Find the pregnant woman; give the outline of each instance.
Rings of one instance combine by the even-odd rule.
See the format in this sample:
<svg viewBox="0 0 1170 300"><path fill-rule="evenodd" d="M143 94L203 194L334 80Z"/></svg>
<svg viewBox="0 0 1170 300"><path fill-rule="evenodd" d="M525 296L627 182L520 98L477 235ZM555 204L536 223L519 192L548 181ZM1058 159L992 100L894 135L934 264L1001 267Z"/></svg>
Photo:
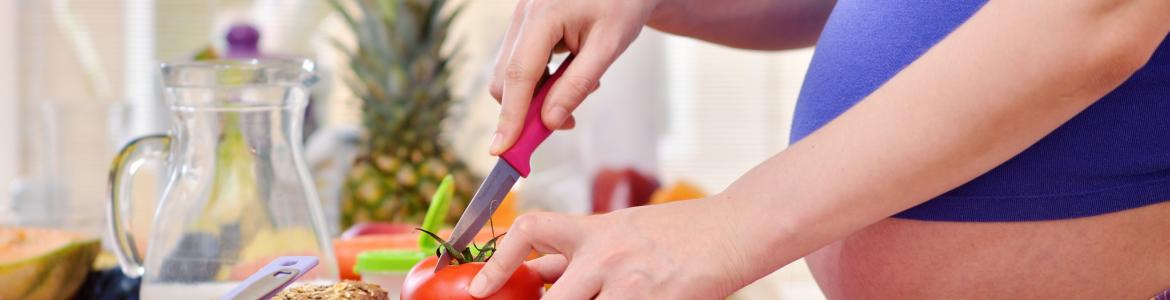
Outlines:
<svg viewBox="0 0 1170 300"><path fill-rule="evenodd" d="M551 299L713 299L722 297L803 256L827 297L848 299L987 298L1064 299L1147 299L1170 287L1170 173L1170 43L1164 42L1170 29L1170 0L992 0L839 0L524 0L517 6L496 66L491 92L503 105L492 153L498 154L515 141L534 88L553 50L574 52L577 56L542 108L545 127L562 129L574 127L573 110L598 86L599 77L645 26L738 48L773 50L817 45L799 100L790 147L758 165L721 193L707 199L628 209L586 218L545 212L521 216L495 256L468 288L475 295L491 295L520 263L526 263L553 284L547 295ZM530 249L549 254L532 262L522 261Z"/></svg>

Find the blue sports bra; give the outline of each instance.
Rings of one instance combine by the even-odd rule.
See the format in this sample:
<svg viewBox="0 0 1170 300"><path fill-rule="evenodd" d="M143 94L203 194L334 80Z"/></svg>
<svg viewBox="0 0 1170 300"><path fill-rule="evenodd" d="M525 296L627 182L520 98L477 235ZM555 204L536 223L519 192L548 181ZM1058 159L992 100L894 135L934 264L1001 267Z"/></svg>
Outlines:
<svg viewBox="0 0 1170 300"><path fill-rule="evenodd" d="M897 214L899 218L945 221L1022 221L1063 219L1097 215L1170 200L1170 42L1164 40L1148 64L1117 88L1020 154L981 176L936 198ZM792 128L791 143L799 140L831 120L868 95L973 15L987 1L979 0L839 0L821 36L799 98Z"/></svg>

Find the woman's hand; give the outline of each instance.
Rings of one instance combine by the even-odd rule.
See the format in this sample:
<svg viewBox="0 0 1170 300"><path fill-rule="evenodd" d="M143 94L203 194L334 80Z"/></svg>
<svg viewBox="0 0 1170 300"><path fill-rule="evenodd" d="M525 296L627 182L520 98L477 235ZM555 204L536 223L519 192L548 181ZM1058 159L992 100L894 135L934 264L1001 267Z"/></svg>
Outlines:
<svg viewBox="0 0 1170 300"><path fill-rule="evenodd" d="M567 129L576 126L572 114L585 97L599 87L599 80L603 73L637 36L653 10L660 0L522 0L517 6L497 59L489 92L503 105L500 120L490 150L493 155L499 155L511 146L519 135L535 87L542 75L553 51L569 51L577 54L574 62L552 88L541 114L545 126L551 129Z"/></svg>
<svg viewBox="0 0 1170 300"><path fill-rule="evenodd" d="M784 1L736 0L522 0L517 5L497 59L490 88L491 95L503 105L499 123L490 150L493 155L499 155L514 143L521 129L533 91L543 72L552 52L570 51L578 55L573 64L555 85L541 110L543 124L549 129L568 129L576 126L572 113L587 95L598 89L601 76L647 24L665 32L697 38L734 47L756 49L785 49L809 46L815 41L835 1L817 0Z"/></svg>
<svg viewBox="0 0 1170 300"><path fill-rule="evenodd" d="M546 282L555 282L546 295L546 299L668 299L721 299L748 283L741 272L746 261L738 243L751 243L737 238L732 228L746 225L729 219L724 213L731 210L710 208L714 201L703 199L619 210L608 214L584 217L550 213L530 213L518 218L492 258L470 285L469 290L475 297L485 297L496 291L532 250L548 255L528 262L526 266L538 272Z"/></svg>

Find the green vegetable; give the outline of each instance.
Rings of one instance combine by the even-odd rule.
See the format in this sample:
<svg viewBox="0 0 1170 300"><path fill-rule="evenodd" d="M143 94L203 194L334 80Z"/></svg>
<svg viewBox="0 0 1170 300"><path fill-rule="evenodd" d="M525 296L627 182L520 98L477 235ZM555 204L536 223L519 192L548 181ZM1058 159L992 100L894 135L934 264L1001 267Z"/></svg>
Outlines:
<svg viewBox="0 0 1170 300"><path fill-rule="evenodd" d="M449 208L449 204L454 192L454 178L450 175L446 175L441 182L435 192L430 203L421 227L425 231L436 232L440 226L444 223L446 214ZM438 247L436 241L424 235L420 235L418 243L421 251L429 251Z"/></svg>

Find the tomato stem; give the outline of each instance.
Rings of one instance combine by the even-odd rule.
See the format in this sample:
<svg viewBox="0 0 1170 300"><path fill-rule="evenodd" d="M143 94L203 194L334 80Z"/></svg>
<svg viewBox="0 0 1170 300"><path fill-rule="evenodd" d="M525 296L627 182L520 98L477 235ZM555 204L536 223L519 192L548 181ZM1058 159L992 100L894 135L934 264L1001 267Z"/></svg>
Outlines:
<svg viewBox="0 0 1170 300"><path fill-rule="evenodd" d="M421 231L440 244L435 250L435 255L440 256L444 253L450 253L453 259L451 264L456 265L474 262L485 262L491 259L496 249L496 244L499 238L503 236L506 232L495 236L481 246L476 245L472 243L462 251L458 251L447 241L440 237L436 234L427 230L420 228L415 229ZM479 254L473 254L470 248L475 248Z"/></svg>

